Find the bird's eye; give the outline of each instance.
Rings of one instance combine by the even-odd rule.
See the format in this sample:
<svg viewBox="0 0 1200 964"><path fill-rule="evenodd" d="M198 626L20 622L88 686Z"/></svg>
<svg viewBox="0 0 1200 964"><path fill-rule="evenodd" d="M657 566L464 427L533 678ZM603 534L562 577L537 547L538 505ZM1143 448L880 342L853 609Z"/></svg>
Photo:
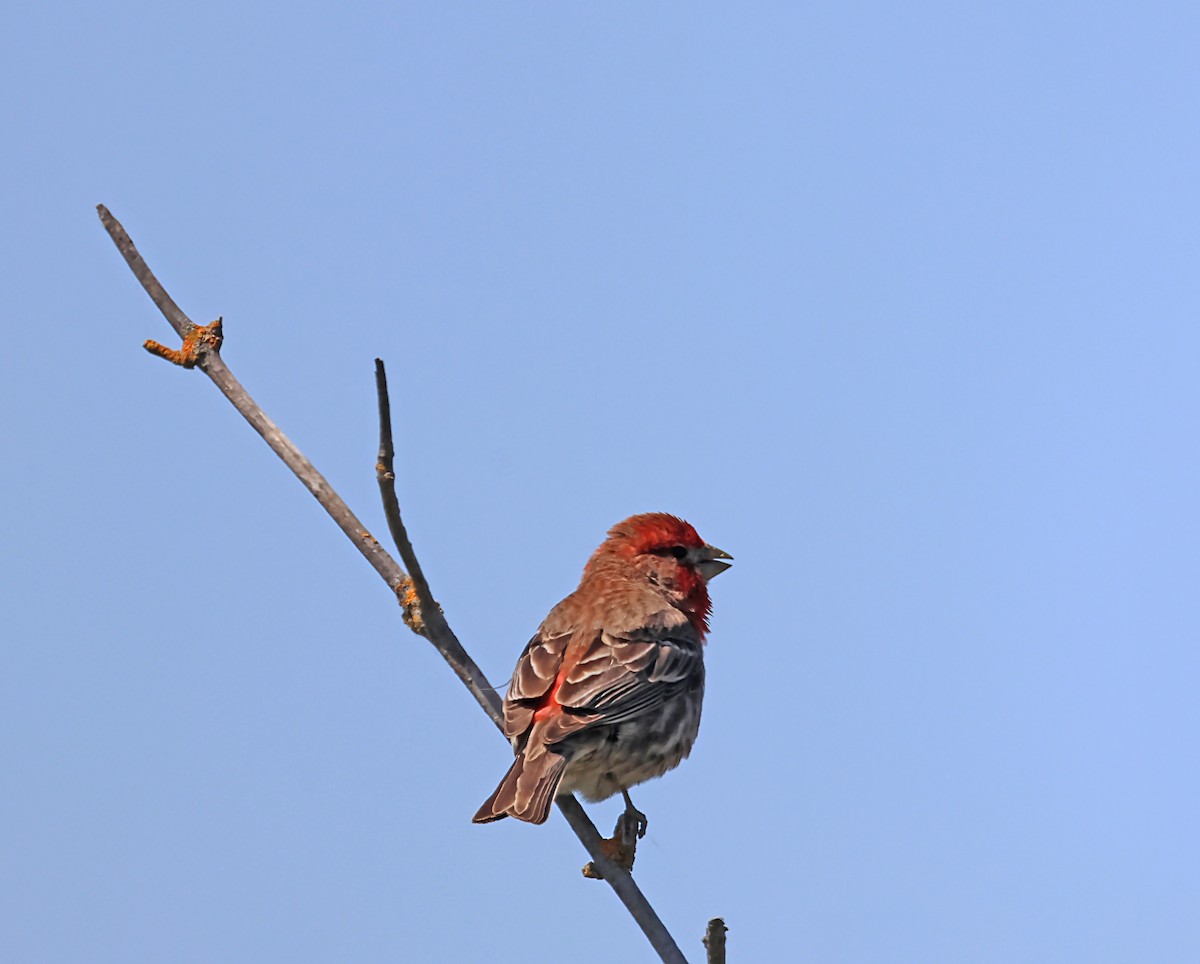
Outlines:
<svg viewBox="0 0 1200 964"><path fill-rule="evenodd" d="M688 551L685 547L678 545L672 547L668 550L669 554L678 559L682 559L687 557Z"/></svg>

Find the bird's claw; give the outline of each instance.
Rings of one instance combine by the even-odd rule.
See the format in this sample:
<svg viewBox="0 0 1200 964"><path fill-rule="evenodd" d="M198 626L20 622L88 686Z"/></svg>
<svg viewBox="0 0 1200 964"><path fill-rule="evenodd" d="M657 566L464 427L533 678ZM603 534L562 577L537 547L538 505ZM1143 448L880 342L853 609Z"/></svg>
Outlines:
<svg viewBox="0 0 1200 964"><path fill-rule="evenodd" d="M621 790L625 803L625 810L618 819L617 832L621 832L628 841L644 838L648 827L648 817L634 806L627 790Z"/></svg>
<svg viewBox="0 0 1200 964"><path fill-rule="evenodd" d="M618 818L614 836L619 836L629 846L635 846L635 841L645 837L648 825L648 820L645 814L633 808L627 808Z"/></svg>

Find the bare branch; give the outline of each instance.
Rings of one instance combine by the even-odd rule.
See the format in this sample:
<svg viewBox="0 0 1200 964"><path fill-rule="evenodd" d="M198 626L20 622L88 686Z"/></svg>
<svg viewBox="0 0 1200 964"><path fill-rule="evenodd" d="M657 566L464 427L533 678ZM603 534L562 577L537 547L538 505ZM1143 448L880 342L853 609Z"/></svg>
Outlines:
<svg viewBox="0 0 1200 964"><path fill-rule="evenodd" d="M139 253L123 227L102 203L97 209L101 222L139 282L180 338L184 338L194 323L178 306L162 286Z"/></svg>
<svg viewBox="0 0 1200 964"><path fill-rule="evenodd" d="M367 530L321 474L252 399L220 357L220 325L210 326L198 326L179 308L154 275L119 222L103 205L97 206L100 219L134 275L184 343L183 349L149 349L180 364L201 369L308 489L405 606L408 625L431 642L497 726L502 724L501 700L451 630L430 591L401 520L395 492L390 410L382 361L377 360L377 387L379 394L381 437L377 474L391 533L411 578ZM609 883L662 960L674 964L687 964L683 954L633 879L604 855L598 830L573 796L558 797L557 805Z"/></svg>
<svg viewBox="0 0 1200 964"><path fill-rule="evenodd" d="M726 933L728 929L722 918L713 918L708 923L703 941L707 954L707 964L726 964Z"/></svg>
<svg viewBox="0 0 1200 964"><path fill-rule="evenodd" d="M255 402L225 365L217 350L209 348L194 366L203 371L313 495L384 580L396 591L405 577L404 572L366 529L328 482ZM170 324L184 340L197 327L169 296L141 256L122 226L102 204L98 208L101 221L137 279Z"/></svg>

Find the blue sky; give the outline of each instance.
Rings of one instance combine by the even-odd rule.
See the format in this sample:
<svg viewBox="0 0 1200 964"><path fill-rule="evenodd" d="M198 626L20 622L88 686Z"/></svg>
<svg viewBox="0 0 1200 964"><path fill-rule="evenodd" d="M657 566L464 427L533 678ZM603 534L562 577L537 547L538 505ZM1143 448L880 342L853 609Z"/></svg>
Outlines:
<svg viewBox="0 0 1200 964"><path fill-rule="evenodd" d="M1198 458L1199 14L1193 4L284 4L117 4L14 8L0 39L5 308L4 672L0 674L1 955L12 960L517 961L552 955L588 962L650 959L647 945L607 888L578 876L586 856L559 817L542 827L468 822L507 765L507 748L431 649L407 633L383 584L204 378L151 359L139 344L171 334L101 231L93 205L109 205L182 307L200 322L224 315L228 365L377 532L373 357L389 361L398 429L401 504L435 591L463 641L496 684L612 522L637 511L676 511L738 561L716 584L705 719L693 758L634 797L651 818L636 877L690 956L710 915L728 918L731 961L919 962L1200 960ZM590 808L607 830L619 805Z"/></svg>

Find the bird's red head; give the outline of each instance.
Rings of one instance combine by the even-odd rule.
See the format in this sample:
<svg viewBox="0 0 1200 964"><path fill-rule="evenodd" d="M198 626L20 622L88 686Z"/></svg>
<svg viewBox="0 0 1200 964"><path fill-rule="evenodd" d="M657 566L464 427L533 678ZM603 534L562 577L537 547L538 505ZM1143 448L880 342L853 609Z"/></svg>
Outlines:
<svg viewBox="0 0 1200 964"><path fill-rule="evenodd" d="M607 539L594 553L585 570L585 575L603 567L601 563L608 560L632 567L679 602L700 633L706 632L711 605L706 582L729 567L730 555L705 543L687 521L666 513L646 513L629 517L611 528Z"/></svg>
<svg viewBox="0 0 1200 964"><path fill-rule="evenodd" d="M645 513L632 516L615 525L609 530L606 545L613 544L622 552L629 556L680 546L686 549L699 549L705 545L692 525L682 519L666 513Z"/></svg>

